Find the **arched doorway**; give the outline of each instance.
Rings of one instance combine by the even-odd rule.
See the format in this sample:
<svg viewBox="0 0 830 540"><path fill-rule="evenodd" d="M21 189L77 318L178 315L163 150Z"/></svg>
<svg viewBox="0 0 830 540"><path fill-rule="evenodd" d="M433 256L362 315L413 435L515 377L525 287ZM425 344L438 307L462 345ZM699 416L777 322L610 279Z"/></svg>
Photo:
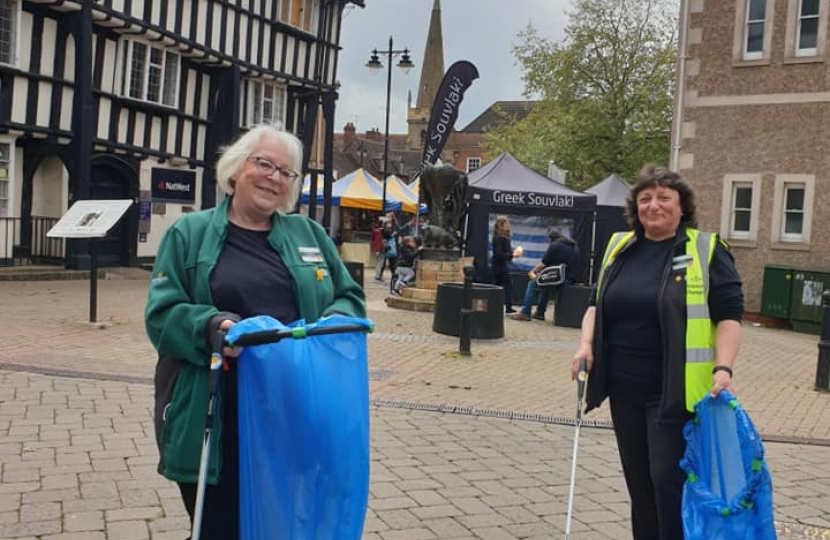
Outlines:
<svg viewBox="0 0 830 540"><path fill-rule="evenodd" d="M138 194L138 162L129 162L120 158L99 155L93 157L91 168L91 200L104 200L129 199L135 201L121 220L110 230L106 236L98 241L99 266L131 266L136 264L138 217L137 206Z"/></svg>

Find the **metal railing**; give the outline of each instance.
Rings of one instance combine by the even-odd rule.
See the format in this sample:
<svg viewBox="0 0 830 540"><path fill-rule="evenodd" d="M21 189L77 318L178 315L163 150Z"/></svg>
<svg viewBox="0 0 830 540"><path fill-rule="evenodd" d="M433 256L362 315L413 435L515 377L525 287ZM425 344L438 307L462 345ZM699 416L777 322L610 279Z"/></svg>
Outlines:
<svg viewBox="0 0 830 540"><path fill-rule="evenodd" d="M25 266L39 264L62 264L65 253L65 244L63 238L51 238L46 236L47 232L56 224L60 218L32 216L29 221L29 233L25 233L23 218L15 217L0 217L0 266ZM22 236L29 236L28 240Z"/></svg>

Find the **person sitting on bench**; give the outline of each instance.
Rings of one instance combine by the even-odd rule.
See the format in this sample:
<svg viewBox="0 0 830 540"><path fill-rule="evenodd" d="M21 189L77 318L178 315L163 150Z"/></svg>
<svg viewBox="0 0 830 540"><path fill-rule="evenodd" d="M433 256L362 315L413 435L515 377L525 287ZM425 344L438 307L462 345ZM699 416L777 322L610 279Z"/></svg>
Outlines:
<svg viewBox="0 0 830 540"><path fill-rule="evenodd" d="M551 228L548 233L550 243L540 262L528 273L530 278L526 290L523 305L520 311L511 316L512 320L527 321L532 319L545 320L545 312L552 291L556 293L561 285L545 287L540 287L535 276L546 267L565 264L565 273L563 284L571 284L575 282L575 278L579 275L579 253L575 241L563 234L559 229ZM531 307L538 292L537 310L531 315Z"/></svg>

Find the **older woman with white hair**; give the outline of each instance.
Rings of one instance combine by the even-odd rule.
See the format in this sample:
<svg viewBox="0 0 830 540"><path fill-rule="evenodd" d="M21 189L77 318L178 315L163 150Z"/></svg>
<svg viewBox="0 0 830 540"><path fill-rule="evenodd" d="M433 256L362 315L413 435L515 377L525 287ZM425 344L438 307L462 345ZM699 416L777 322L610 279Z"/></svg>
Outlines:
<svg viewBox="0 0 830 540"><path fill-rule="evenodd" d="M359 317L365 316L365 298L362 289L352 279L323 227L301 215L290 215L300 194L302 145L294 135L270 126L258 126L248 131L223 151L216 167L218 185L229 195L215 208L184 215L167 230L157 253L145 314L146 332L159 354L155 380L155 426L160 455L159 472L177 484L192 522L194 518L199 462L206 418L211 341L219 331L227 331L237 320L266 314L286 324L302 318L311 323L323 316L336 313ZM239 539L239 494L237 400L235 359L241 350L225 348L224 355L229 361L217 402L221 409L216 416L213 432L222 435L214 438L201 529L203 539Z"/></svg>

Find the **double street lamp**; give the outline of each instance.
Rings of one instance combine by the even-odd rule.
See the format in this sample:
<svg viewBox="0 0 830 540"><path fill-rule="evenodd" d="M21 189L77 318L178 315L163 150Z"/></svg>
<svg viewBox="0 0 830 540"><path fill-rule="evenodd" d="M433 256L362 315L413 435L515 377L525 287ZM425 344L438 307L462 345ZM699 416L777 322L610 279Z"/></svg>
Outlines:
<svg viewBox="0 0 830 540"><path fill-rule="evenodd" d="M389 132L391 85L392 61L394 57L400 54L401 58L397 65L407 73L414 67L409 55L409 49L405 48L400 50L395 50L393 44L393 39L390 35L388 49L384 50L373 49L370 59L365 65L371 70L377 72L383 68L383 64L380 59L380 55L386 55L387 59L387 78L386 97L385 130L384 135L382 181L383 186L381 211L385 212L386 208L387 190L387 179Z"/></svg>

